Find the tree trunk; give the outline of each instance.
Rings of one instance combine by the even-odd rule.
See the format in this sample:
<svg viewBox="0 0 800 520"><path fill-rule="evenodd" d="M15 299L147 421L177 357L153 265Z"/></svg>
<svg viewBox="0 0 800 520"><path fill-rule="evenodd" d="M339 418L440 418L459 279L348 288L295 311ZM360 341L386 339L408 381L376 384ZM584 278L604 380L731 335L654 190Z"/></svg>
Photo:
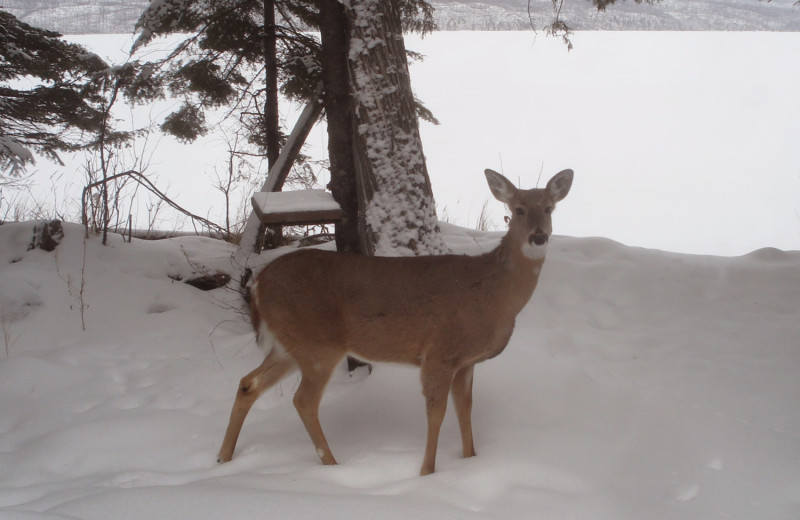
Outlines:
<svg viewBox="0 0 800 520"><path fill-rule="evenodd" d="M278 90L278 66L274 0L263 0L263 46L265 70L265 94L264 117L266 148L269 169L275 165L280 151L280 133L278 105L279 101Z"/></svg>
<svg viewBox="0 0 800 520"><path fill-rule="evenodd" d="M349 74L355 106L354 119L356 132L354 153L359 201L365 223L367 253L394 256L445 253L447 249L438 227L434 201L423 153L403 37L398 0L352 0L347 11L350 22Z"/></svg>
<svg viewBox="0 0 800 520"><path fill-rule="evenodd" d="M265 100L263 117L266 149L269 171L273 168L278 159L281 146L280 142L278 80L277 39L276 32L274 0L263 0L263 42L265 85ZM261 224L259 228L259 238L256 247L260 249L265 246L273 247L280 241L282 233L282 226L268 226ZM276 191L281 191L283 180L276 188Z"/></svg>
<svg viewBox="0 0 800 520"><path fill-rule="evenodd" d="M320 12L322 79L324 89L323 98L327 120L328 144L331 178L328 188L342 209L342 221L336 225L336 240L337 250L357 253L364 252L361 246L362 241L359 232L359 218L353 150L353 107L348 84L347 54L348 50L348 21L342 4L336 0L320 0Z"/></svg>

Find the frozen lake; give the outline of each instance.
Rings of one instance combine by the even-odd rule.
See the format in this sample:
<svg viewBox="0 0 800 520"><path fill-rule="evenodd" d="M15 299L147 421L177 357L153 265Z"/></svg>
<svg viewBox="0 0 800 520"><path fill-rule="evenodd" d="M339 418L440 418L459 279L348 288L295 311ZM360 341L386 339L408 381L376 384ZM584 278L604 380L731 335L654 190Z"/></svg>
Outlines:
<svg viewBox="0 0 800 520"><path fill-rule="evenodd" d="M630 244L690 253L739 254L764 246L800 250L800 98L800 68L794 66L800 47L800 35L760 33L580 33L574 37L575 49L567 53L560 41L523 33L487 34L434 34L419 46L430 57L412 71L418 93L442 121L441 127L424 126L423 139L439 203L451 207L459 200L453 191L462 178L469 189L461 190L462 202L473 216L484 196L478 171L487 165L501 168L525 186L543 169L542 179L567 166L576 170L573 198L561 205L555 218L556 232L575 236L600 235Z"/></svg>
<svg viewBox="0 0 800 520"><path fill-rule="evenodd" d="M440 217L462 226L475 226L484 203L491 198L481 171L488 167L501 171L527 188L566 167L577 173L570 199L560 206L554 221L556 234L607 237L630 245L696 254L739 255L758 248L800 249L800 91L800 70L795 63L800 51L800 35L793 33L576 33L574 50L569 53L559 40L527 32L441 32L423 38L407 36L407 47L426 55L425 61L411 65L412 80L416 93L442 122L438 127L422 122L422 137ZM214 169L225 170L226 145L219 135L211 135L190 148L163 138L154 149L149 173L182 204L197 213L221 221L224 201L212 186ZM123 59L129 36L86 36L72 38L117 59ZM325 159L325 134L320 128L310 136L308 153ZM78 191L84 181L74 165L59 180L59 186ZM54 167L41 160L38 164L41 193L51 193L48 178ZM503 207L492 200L488 206L494 226L502 227ZM289 128L294 115L286 114ZM146 214L133 216L146 222Z"/></svg>

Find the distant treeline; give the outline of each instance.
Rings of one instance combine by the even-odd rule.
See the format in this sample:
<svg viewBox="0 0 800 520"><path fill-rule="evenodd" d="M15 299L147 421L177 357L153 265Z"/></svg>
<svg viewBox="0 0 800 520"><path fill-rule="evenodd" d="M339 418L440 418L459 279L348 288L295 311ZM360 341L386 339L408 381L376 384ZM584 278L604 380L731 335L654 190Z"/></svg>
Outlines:
<svg viewBox="0 0 800 520"><path fill-rule="evenodd" d="M588 0L566 0L560 18L575 30L638 30L773 31L800 31L800 8L794 6L796 0L773 0L769 2L750 0L663 0L655 5L620 2L599 13ZM0 0L4 9L29 24L67 34L108 33L131 33L140 14L148 4L150 0ZM506 31L540 29L553 22L552 0L531 0L529 14L527 0L487 0L480 2L439 0L430 2L436 7L435 17L440 30Z"/></svg>

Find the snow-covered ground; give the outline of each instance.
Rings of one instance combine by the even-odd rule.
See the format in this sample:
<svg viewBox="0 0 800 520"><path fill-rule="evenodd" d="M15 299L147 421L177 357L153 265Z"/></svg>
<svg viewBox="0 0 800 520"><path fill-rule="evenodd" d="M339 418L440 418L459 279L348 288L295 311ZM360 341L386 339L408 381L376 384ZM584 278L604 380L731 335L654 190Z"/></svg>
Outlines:
<svg viewBox="0 0 800 520"><path fill-rule="evenodd" d="M554 215L555 233L541 281L504 354L477 367L474 420L478 457L461 460L458 427L450 412L443 428L435 475L417 478L425 440L425 413L416 369L379 364L367 379L338 372L323 401L321 419L339 466L322 467L291 402L296 375L262 397L247 420L233 462L218 466L215 461L239 378L262 360L235 293L225 289L204 293L178 281L198 272L230 271L231 246L203 237L127 244L114 235L106 248L71 224L55 252L29 251L32 223L0 225L0 518L28 519L410 518L763 520L800 519L800 320L800 252L765 248L800 249L800 108L797 34L647 33L579 33L569 55L558 41L525 33L447 33L408 41L429 58L411 68L415 89L443 125L422 125L423 142L441 218L473 226L489 193L480 172L487 167L503 171L525 188L563 168L575 169L573 190ZM225 145L216 134L189 148L162 139L153 157L150 174L189 210L218 219L222 199L213 193L209 172L225 158ZM83 186L78 161L61 171L39 161L37 200L60 208ZM455 250L474 254L492 248L500 236L442 224L447 242ZM744 256L700 256L629 247L595 235L662 250ZM324 158L324 131L311 136L309 151ZM492 200L488 207L495 225L502 226L502 206ZM82 38L103 48L113 36Z"/></svg>
<svg viewBox="0 0 800 520"><path fill-rule="evenodd" d="M765 246L800 251L800 95L800 67L796 66L800 45L799 33L575 33L571 52L557 39L522 31L505 33L435 33L423 38L408 36L408 47L427 56L410 68L415 92L441 121L440 127L422 123L422 139L440 218L473 228L489 195L481 171L493 167L526 188L564 168L574 168L576 176L569 203L560 210L558 231L569 236L605 236L629 245L696 254L740 255ZM220 132L214 132L193 146L184 146L165 138L145 146L145 155L153 154L148 172L160 188L193 212L223 223L224 198L214 187L214 170L226 172L227 146ZM45 207L56 205L62 214L77 215L79 209L64 202L81 200L83 158L62 169L39 160L34 192ZM131 36L96 36L71 37L115 61L123 60L132 40ZM325 133L320 127L309 136L307 153L320 160L326 157ZM135 112L138 124L164 115L165 106L159 105ZM192 226L164 210L155 227ZM148 211L143 202L132 211L139 227L147 227ZM502 227L503 208L490 202L488 215L498 228ZM246 170L261 185L264 166L255 163ZM249 200L249 193L236 192L232 201L234 208ZM292 126L295 115L287 112L287 126ZM321 185L327 183L327 174L321 170Z"/></svg>
<svg viewBox="0 0 800 520"><path fill-rule="evenodd" d="M519 318L507 351L476 368L474 421L478 456L462 460L457 424L450 410L442 433L436 474L417 478L425 440L425 414L416 369L379 364L368 378L353 380L341 371L328 388L320 417L340 466L322 467L291 402L296 375L263 396L250 414L233 461L219 466L215 461L239 378L262 360L247 324L235 308L236 295L224 289L204 293L176 280L200 271L229 270L231 246L203 237L127 244L115 235L104 248L95 237L84 243L80 227L67 224L65 238L54 252L27 251L32 223L0 225L0 302L3 346L0 352L0 517L20 520L99 519L337 518L692 520L731 518L747 520L795 520L800 517L800 325L797 302L800 291L800 253L764 249L736 258L684 255L627 247L607 239L554 236L538 290ZM444 225L447 242L456 250L473 253L493 247L499 236ZM577 203L567 198L553 217L557 233L560 214Z"/></svg>

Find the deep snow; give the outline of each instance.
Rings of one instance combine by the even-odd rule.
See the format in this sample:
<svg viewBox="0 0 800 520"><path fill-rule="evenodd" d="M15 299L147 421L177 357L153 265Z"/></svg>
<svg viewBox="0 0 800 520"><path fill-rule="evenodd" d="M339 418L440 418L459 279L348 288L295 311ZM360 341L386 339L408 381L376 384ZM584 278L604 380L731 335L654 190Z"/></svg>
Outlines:
<svg viewBox="0 0 800 520"><path fill-rule="evenodd" d="M105 248L93 237L84 245L81 227L66 225L66 236L55 252L27 251L33 223L0 225L0 301L4 346L0 359L0 517L16 519L336 518L659 519L702 520L721 518L796 520L800 515L800 357L797 297L800 292L800 253L764 249L736 258L682 255L627 247L606 239L554 236L537 292L517 320L517 328L505 353L476 369L474 421L478 456L462 460L456 421L449 410L442 433L436 474L416 477L424 446L425 413L415 368L378 364L370 376L351 379L342 370L328 388L320 416L339 466L322 467L291 403L296 375L263 396L249 416L232 462L219 466L215 461L239 378L262 360L247 323L236 309L236 295L225 289L204 293L176 280L196 272L230 269L231 246L203 237L126 244L116 235ZM493 247L500 236L444 225L446 240L455 250L474 253ZM80 330L82 303L87 330Z"/></svg>

